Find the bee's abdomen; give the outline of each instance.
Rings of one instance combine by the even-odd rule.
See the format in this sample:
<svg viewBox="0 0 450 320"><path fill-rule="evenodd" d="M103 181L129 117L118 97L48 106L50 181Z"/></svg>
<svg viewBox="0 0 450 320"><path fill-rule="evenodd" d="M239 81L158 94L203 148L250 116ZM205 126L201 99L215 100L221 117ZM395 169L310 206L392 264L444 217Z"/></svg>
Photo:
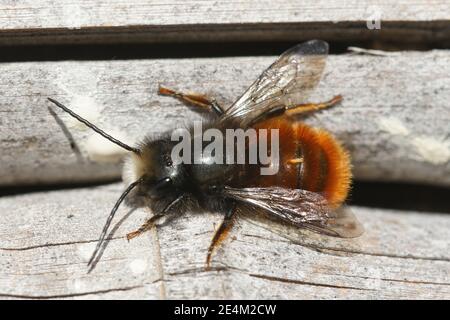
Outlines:
<svg viewBox="0 0 450 320"><path fill-rule="evenodd" d="M296 130L297 140L302 151L303 155L303 167L299 187L310 191L321 192L328 201L331 206L335 208L339 207L347 197L350 188L351 180L351 166L349 154L333 136L325 130L312 128L303 124L298 124Z"/></svg>
<svg viewBox="0 0 450 320"><path fill-rule="evenodd" d="M256 127L269 129L274 128L279 128L280 148L280 157L279 170L277 174L272 176L258 176L254 182L259 186L279 186L289 188L298 188L322 193L328 201L330 205L335 208L339 207L346 198L348 194L351 182L351 169L350 158L348 154L341 145L331 134L324 130L312 128L304 124L295 123L283 118L275 118L275 119L263 122Z"/></svg>

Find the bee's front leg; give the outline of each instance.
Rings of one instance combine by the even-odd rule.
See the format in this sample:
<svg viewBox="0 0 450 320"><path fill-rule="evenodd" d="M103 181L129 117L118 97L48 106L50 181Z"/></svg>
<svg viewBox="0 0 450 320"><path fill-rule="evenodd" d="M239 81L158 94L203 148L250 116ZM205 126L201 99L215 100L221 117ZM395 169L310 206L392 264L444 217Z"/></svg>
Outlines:
<svg viewBox="0 0 450 320"><path fill-rule="evenodd" d="M149 230L154 226L156 221L165 215L163 214L156 214L149 219L145 221L143 225L138 229L134 231L127 234L126 237L128 241L140 235Z"/></svg>
<svg viewBox="0 0 450 320"><path fill-rule="evenodd" d="M149 230L155 225L156 221L163 217L177 204L185 197L184 193L173 200L163 209L161 213L157 214L156 214L144 222L144 224L138 229L134 231L127 234L126 237L128 241L136 237Z"/></svg>

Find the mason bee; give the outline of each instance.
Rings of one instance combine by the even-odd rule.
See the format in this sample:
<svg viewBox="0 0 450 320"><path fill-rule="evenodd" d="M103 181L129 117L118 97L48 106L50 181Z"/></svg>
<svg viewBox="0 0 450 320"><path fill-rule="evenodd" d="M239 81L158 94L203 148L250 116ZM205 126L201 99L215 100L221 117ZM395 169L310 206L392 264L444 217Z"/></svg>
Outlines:
<svg viewBox="0 0 450 320"><path fill-rule="evenodd" d="M322 129L312 128L297 119L330 107L343 100L339 95L324 103L306 103L307 96L317 85L321 77L328 52L328 43L318 40L313 40L295 46L282 54L229 108L225 109L214 100L204 95L184 93L163 87L159 87L159 94L174 97L188 104L208 109L212 116L205 126L222 134L229 129L256 130L258 139L262 129L278 131L277 170L272 174L261 174L261 169L269 167L275 163L263 163L259 160L252 163L233 163L225 161L227 153L220 155L224 161L211 161L211 154L184 151L182 155L190 161L175 161L173 151L178 142L173 140L168 133L157 139L144 138L138 146L132 147L114 138L50 97L51 102L108 140L129 151L124 170L124 179L129 184L117 201L109 215L89 264L93 263L104 241L113 218L120 204L129 194L146 199L154 214L137 230L126 235L129 240L152 228L158 219L187 209L188 202L206 210L220 211L225 216L213 237L207 253L206 264L209 268L214 250L225 238L234 223L238 209L244 206L256 213L261 212L288 224L330 236L349 238L359 236L363 231L362 227L344 204L351 184L351 167L349 154L331 134ZM241 150L237 150L236 141L232 140L232 150L248 158L253 143L246 140ZM275 142L272 136L267 141L271 147ZM195 136L193 126L187 131ZM201 145L204 149L207 144L203 140Z"/></svg>

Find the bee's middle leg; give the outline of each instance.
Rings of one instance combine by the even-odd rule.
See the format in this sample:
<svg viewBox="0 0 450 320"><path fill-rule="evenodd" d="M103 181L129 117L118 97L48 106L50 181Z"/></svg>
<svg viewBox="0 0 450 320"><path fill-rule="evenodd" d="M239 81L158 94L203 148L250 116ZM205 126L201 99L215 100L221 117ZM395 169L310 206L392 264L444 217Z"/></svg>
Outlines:
<svg viewBox="0 0 450 320"><path fill-rule="evenodd" d="M220 117L224 112L223 108L219 105L215 99L208 98L207 96L202 94L186 93L179 92L165 87L159 86L158 92L159 94L174 97L186 103L210 110L214 112Z"/></svg>
<svg viewBox="0 0 450 320"><path fill-rule="evenodd" d="M234 217L236 210L236 206L234 203L225 215L224 219L214 235L210 245L208 249L206 261L206 269L209 269L213 252L226 238L234 223Z"/></svg>

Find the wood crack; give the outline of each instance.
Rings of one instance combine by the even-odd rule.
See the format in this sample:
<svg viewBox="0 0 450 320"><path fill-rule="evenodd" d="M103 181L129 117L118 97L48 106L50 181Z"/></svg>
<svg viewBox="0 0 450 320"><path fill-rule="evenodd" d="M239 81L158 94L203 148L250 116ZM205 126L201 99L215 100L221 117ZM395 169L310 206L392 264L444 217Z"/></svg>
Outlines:
<svg viewBox="0 0 450 320"><path fill-rule="evenodd" d="M334 288L343 289L361 290L370 291L375 291L374 289L370 289L350 286L346 286L332 285L320 283L312 282L276 277L265 275L250 273L246 270L244 270L230 266L223 266L219 267L213 267L207 271L203 268L196 268L184 270L179 272L169 273L169 275L173 276L180 275L195 274L200 272L223 271L236 271L252 277L260 278L265 280L282 282L294 284L309 285L313 286Z"/></svg>
<svg viewBox="0 0 450 320"><path fill-rule="evenodd" d="M25 247L7 248L9 247L0 247L0 250L9 251L24 251L42 248L51 247L63 246L67 245L82 244L96 242L99 240L97 239L93 240L86 240L74 241L66 242L52 243L42 244ZM115 240L125 238L122 236L118 237L108 238L107 241Z"/></svg>
<svg viewBox="0 0 450 320"><path fill-rule="evenodd" d="M350 275L336 274L330 274L328 275L337 276L342 276L346 277L357 278L375 280L380 280L384 281L397 282L411 284L422 284L433 285L450 286L450 283L444 282L423 281L417 280L412 280L385 278L378 278L363 276Z"/></svg>
<svg viewBox="0 0 450 320"><path fill-rule="evenodd" d="M313 249L326 250L347 253L352 254L356 254L372 256L385 257L403 259L423 260L428 261L433 261L450 262L450 258L429 257L425 256L405 255L392 254L388 253L368 252L363 251L359 250L355 250L340 248L322 246L310 245L305 243L305 244L288 239L286 240L267 238L260 236L249 234L243 234L244 236L256 238L261 239L268 241L275 241L284 243L288 243L305 247ZM273 231L268 230L272 233ZM269 229L263 228L267 230Z"/></svg>
<svg viewBox="0 0 450 320"><path fill-rule="evenodd" d="M93 294L103 294L112 292L123 291L128 291L144 287L142 286L129 286L131 287L116 288L101 290L92 291L76 293L72 293L56 295L34 295L18 294L14 294L0 293L0 297L3 298L32 299L43 300L49 299L68 298L90 295Z"/></svg>
<svg viewBox="0 0 450 320"><path fill-rule="evenodd" d="M324 287L342 289L360 290L367 291L376 291L373 289L361 288L357 287L347 286L332 285L328 284L318 283L291 279L276 277L266 275L254 274L249 274L249 276L263 279L271 281L283 282L286 283L303 285L307 285L319 287Z"/></svg>
<svg viewBox="0 0 450 320"><path fill-rule="evenodd" d="M234 267L226 266L221 266L217 267L210 267L207 271L205 267L188 269L176 272L169 273L167 274L173 276L182 275L204 273L216 271L227 271L232 270L236 271L245 272L245 271Z"/></svg>

